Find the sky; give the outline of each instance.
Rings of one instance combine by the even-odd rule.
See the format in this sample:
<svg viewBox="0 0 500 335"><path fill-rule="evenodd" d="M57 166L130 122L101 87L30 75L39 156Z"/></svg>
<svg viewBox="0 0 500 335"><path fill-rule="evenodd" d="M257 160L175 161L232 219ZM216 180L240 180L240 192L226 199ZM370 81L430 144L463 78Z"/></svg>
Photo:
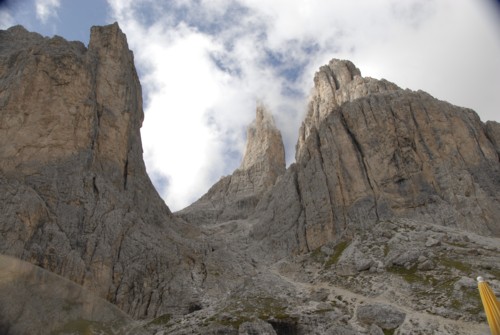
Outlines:
<svg viewBox="0 0 500 335"><path fill-rule="evenodd" d="M205 193L221 177L232 173L240 164L245 146L246 128L254 118L257 101L263 102L272 113L283 137L288 165L293 163L299 127L305 115L308 98L312 88L314 73L332 58L349 59L361 70L362 75L391 81L403 88L426 91L435 97L457 105L474 109L483 120L500 120L500 6L498 1L486 0L178 0L0 0L0 30L18 24L46 36L58 35L70 40L77 40L88 43L91 26L118 23L127 36L143 89L145 119L141 131L147 170L157 190L173 211L184 208Z"/></svg>

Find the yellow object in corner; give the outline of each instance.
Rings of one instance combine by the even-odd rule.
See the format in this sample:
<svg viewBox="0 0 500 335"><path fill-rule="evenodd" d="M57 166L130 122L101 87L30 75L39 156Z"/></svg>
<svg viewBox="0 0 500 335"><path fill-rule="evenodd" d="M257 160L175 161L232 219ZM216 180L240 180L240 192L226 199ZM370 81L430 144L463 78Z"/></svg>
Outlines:
<svg viewBox="0 0 500 335"><path fill-rule="evenodd" d="M500 304L491 288L488 284L482 277L478 277L478 286L481 298L491 332L492 335L500 335Z"/></svg>

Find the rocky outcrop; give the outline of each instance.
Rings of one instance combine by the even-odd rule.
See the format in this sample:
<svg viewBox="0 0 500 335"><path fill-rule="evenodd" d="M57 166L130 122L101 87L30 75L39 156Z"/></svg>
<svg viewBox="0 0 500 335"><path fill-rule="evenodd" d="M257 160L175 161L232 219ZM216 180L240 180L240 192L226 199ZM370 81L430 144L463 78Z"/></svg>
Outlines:
<svg viewBox="0 0 500 335"><path fill-rule="evenodd" d="M200 266L196 239L197 229L174 218L151 184L143 164L140 131L143 118L141 88L126 39L117 24L103 27L93 27L88 48L78 42L68 42L59 37L44 38L19 26L0 32L0 192L0 234L0 252L23 259L70 279L112 302L134 317L151 316L172 310L182 314L194 297L198 279L189 279L191 272Z"/></svg>
<svg viewBox="0 0 500 335"><path fill-rule="evenodd" d="M238 335L250 335L254 334L265 335L276 335L276 333L272 326L268 323L263 321L263 320L258 319L258 320L251 322L245 322L243 323L239 326Z"/></svg>
<svg viewBox="0 0 500 335"><path fill-rule="evenodd" d="M322 68L315 81L316 86L308 114L297 147L297 161L278 182L269 198L262 201L256 211L262 224L254 231L256 237L273 236L271 244L287 245L287 252L313 250L328 242L337 239L348 230L367 227L394 217L407 217L489 235L500 236L500 228L496 218L500 217L499 202L500 186L498 153L494 142L495 124L490 124L488 133L475 112L435 99L426 93L399 89L394 85L383 81L377 84L371 79L366 82L380 89L358 91L359 85L350 84L355 82L366 83L349 62L331 61L329 68ZM327 70L332 72L332 80L323 79ZM332 93L324 88L326 82L339 84L331 85ZM317 107L318 98L327 95L325 99ZM348 82L343 90L341 83ZM334 69L339 68L339 74L335 74ZM358 92L370 92L367 96Z"/></svg>
<svg viewBox="0 0 500 335"><path fill-rule="evenodd" d="M298 162L306 140L309 136L313 128L318 129L322 121L335 109L347 102L381 92L387 92L399 90L398 86L385 80L378 80L367 77L362 77L360 71L352 62L345 60L332 59L329 64L321 67L314 77L314 86L309 99L307 115L299 131L299 137L296 149L296 157Z"/></svg>
<svg viewBox="0 0 500 335"><path fill-rule="evenodd" d="M108 333L129 334L145 334L144 330L134 323L132 319L109 302L94 296L88 291L74 283L32 264L0 254L1 275L0 280L0 330L2 334L11 334L15 335L26 334L40 335L51 334L84 333L91 334L104 332Z"/></svg>
<svg viewBox="0 0 500 335"><path fill-rule="evenodd" d="M366 304L358 307L356 314L358 320L363 323L371 325L374 324L383 329L389 330L394 329L398 327L404 322L406 314L398 309L390 305L380 304Z"/></svg>
<svg viewBox="0 0 500 335"><path fill-rule="evenodd" d="M285 157L284 148L280 131L276 128L273 118L264 105L258 104L256 111L256 119L247 129L247 143L245 153L241 165L232 175L221 178L207 193L194 203L176 214L193 223L212 223L245 218L252 213L255 207L265 192L271 189L279 176L285 172Z"/></svg>

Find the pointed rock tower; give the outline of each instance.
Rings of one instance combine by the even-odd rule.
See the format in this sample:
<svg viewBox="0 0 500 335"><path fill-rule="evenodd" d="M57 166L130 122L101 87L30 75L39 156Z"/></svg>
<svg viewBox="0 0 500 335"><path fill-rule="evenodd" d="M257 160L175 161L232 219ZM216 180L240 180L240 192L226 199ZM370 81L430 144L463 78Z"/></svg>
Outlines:
<svg viewBox="0 0 500 335"><path fill-rule="evenodd" d="M247 144L243 160L238 170L247 172L249 179L252 183L253 193L260 194L267 190L274 184L278 176L285 172L285 155L284 148L280 131L276 127L272 116L263 104L259 103L256 110L256 120L248 127L247 134Z"/></svg>
<svg viewBox="0 0 500 335"><path fill-rule="evenodd" d="M309 101L307 115L299 131L299 137L297 145L296 156L297 161L299 161L306 141L314 128L319 129L321 123L330 113L346 103L375 94L386 92L393 92L401 89L397 85L384 79L379 80L368 77L363 77L359 69L351 62L347 60L332 59L327 65L321 66L314 76L314 86Z"/></svg>
<svg viewBox="0 0 500 335"><path fill-rule="evenodd" d="M208 192L197 201L177 214L189 221L199 223L209 223L246 218L252 213L264 193L273 187L279 175L284 173L286 168L284 148L280 131L276 128L273 117L263 104L259 103L256 109L256 119L247 129L247 143L243 160L240 166L232 175L221 178Z"/></svg>

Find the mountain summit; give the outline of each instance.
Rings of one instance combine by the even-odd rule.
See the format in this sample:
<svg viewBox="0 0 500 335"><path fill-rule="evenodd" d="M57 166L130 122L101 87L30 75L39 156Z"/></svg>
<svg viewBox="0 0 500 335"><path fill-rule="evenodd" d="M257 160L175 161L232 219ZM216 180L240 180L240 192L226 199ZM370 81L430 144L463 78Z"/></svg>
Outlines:
<svg viewBox="0 0 500 335"><path fill-rule="evenodd" d="M279 176L285 172L285 155L283 143L280 131L276 127L272 115L263 104L259 103L256 109L256 120L248 127L246 148L241 165L232 175L224 177L218 182L203 196L198 201L177 213L191 222L212 222L224 220L247 218L253 211L255 207L265 192L270 190Z"/></svg>

